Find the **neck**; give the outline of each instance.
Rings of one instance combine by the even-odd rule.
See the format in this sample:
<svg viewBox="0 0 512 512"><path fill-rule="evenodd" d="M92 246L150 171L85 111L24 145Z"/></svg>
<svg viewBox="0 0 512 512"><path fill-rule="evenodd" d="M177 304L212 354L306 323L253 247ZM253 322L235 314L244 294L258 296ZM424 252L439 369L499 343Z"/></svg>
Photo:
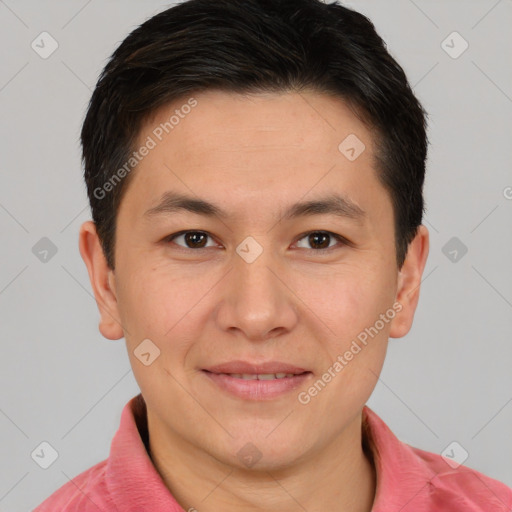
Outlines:
<svg viewBox="0 0 512 512"><path fill-rule="evenodd" d="M371 512L376 488L376 475L374 465L363 448L361 413L343 431L317 452L304 455L286 467L267 468L258 471L237 468L223 463L204 451L186 441L176 433L160 428L155 420L148 414L149 442L149 452L156 469L175 498L186 511L209 512L233 512L241 510L249 512L294 512L301 509L311 512L332 511Z"/></svg>

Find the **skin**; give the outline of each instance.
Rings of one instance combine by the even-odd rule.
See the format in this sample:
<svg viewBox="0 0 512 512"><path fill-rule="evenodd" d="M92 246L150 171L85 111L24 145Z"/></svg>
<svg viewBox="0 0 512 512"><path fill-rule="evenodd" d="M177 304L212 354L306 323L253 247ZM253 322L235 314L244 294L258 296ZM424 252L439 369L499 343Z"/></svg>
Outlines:
<svg viewBox="0 0 512 512"><path fill-rule="evenodd" d="M410 330L419 296L421 278L428 254L429 240L427 228L421 225L400 271L396 264L393 213L389 192L379 183L373 161L373 145L370 132L341 99L313 92L242 95L209 90L194 96L199 104L138 164L118 213L114 272L108 268L92 221L85 222L80 229L80 251L88 270L101 316L99 328L104 337L114 340L125 337L133 372L147 404L151 458L165 483L185 510L194 507L199 511L371 511L376 487L375 470L361 448L361 412L375 386L384 361L389 337L400 338ZM252 361L282 360L314 372L301 388L269 401L243 400L220 391L200 369L236 359ZM288 205L300 200L317 198L335 191L343 193L367 213L362 223L328 214L278 221ZM397 300L403 309L305 406L297 401L298 392L308 389L349 347L358 334L374 324ZM168 189L211 201L231 213L229 219L210 218L185 211L146 219L143 212L155 205ZM185 101L162 107L140 132L140 144ZM349 134L355 134L367 147L355 161L348 160L337 147ZM147 367L136 358L133 351L147 337L160 349L160 356ZM238 255L235 248L250 235L264 248L262 254L250 264ZM164 238L182 230L200 230L210 234L201 250L181 237L171 242ZM320 230L340 234L351 243L344 244L331 237L328 251L308 241L308 233ZM250 441L263 456L249 469L236 454Z"/></svg>

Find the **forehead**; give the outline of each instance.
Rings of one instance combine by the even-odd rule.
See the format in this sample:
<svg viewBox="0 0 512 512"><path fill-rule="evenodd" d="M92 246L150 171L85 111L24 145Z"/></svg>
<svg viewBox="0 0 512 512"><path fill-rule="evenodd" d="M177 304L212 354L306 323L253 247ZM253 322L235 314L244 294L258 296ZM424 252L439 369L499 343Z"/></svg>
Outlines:
<svg viewBox="0 0 512 512"><path fill-rule="evenodd" d="M251 204L270 209L277 205L276 200L285 205L337 190L342 193L350 191L352 202L361 205L364 195L366 200L387 194L376 179L373 157L373 140L368 129L343 100L314 92L288 93L262 93L246 95L212 90L201 93L183 98L161 108L145 123L140 132L137 148L151 139L153 148L137 165L130 188L135 188L137 201L144 207L144 211L138 211L136 216L141 216L148 207L155 206L167 190L208 198L216 204L230 206L246 211ZM354 151L346 153L347 149L358 152L354 160ZM129 209L135 215L136 206Z"/></svg>
<svg viewBox="0 0 512 512"><path fill-rule="evenodd" d="M179 138L180 145L175 150L200 159L206 151L209 155L244 150L282 152L286 150L302 153L314 150L321 151L335 157L339 156L338 144L350 134L356 134L363 139L370 154L373 142L367 129L348 104L339 98L309 91L291 92L239 94L215 90L211 90L192 96L196 106L188 109L190 98L184 97L157 110L141 129L139 141L150 134L160 143Z"/></svg>

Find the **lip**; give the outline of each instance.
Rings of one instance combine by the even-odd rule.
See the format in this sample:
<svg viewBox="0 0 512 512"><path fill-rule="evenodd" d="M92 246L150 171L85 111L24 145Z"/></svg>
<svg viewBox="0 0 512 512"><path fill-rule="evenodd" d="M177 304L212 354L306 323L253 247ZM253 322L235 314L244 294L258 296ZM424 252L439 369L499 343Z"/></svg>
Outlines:
<svg viewBox="0 0 512 512"><path fill-rule="evenodd" d="M233 361L202 369L202 373L221 390L233 396L247 400L261 401L274 399L291 392L300 386L314 374L312 372L301 367L278 361L273 361L257 364L244 361ZM248 374L252 375L263 374L277 374L275 373L293 374L292 376L268 380L246 380L239 377L234 377L227 374Z"/></svg>
<svg viewBox="0 0 512 512"><path fill-rule="evenodd" d="M291 392L300 386L313 375L311 372L270 380L245 380L237 377L233 377L224 373L213 373L202 369L202 373L221 390L233 396L246 400L261 401L274 399ZM266 372L270 374L276 372Z"/></svg>
<svg viewBox="0 0 512 512"><path fill-rule="evenodd" d="M219 374L223 373L228 374L259 374L282 373L293 374L297 375L309 371L309 370L282 362L276 361L271 361L258 364L237 360L202 369L214 374Z"/></svg>

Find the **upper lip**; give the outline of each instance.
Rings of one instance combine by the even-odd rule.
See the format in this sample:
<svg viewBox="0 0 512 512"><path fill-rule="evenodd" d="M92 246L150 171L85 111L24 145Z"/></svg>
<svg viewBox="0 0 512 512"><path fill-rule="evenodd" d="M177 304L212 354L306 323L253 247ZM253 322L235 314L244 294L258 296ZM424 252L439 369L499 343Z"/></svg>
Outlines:
<svg viewBox="0 0 512 512"><path fill-rule="evenodd" d="M243 374L273 374L277 373L300 374L308 371L303 368L283 362L275 361L271 361L258 364L238 360L220 364L203 369L212 373Z"/></svg>

